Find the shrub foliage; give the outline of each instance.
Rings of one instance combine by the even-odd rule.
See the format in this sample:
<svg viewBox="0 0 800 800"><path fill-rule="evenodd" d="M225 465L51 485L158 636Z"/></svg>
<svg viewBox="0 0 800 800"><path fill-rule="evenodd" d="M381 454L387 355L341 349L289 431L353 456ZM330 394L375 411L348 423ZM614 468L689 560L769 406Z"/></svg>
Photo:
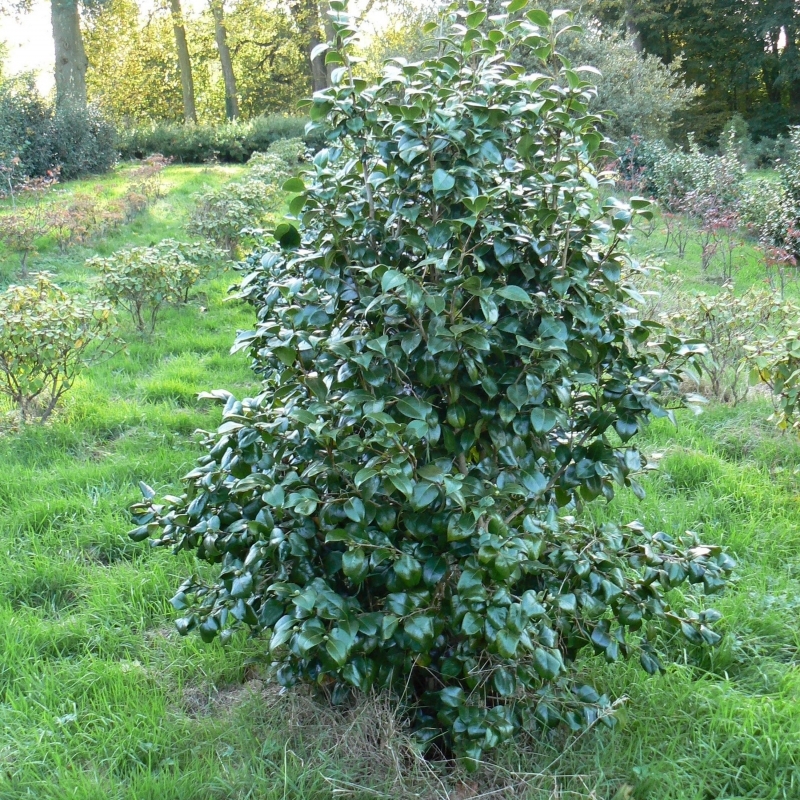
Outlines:
<svg viewBox="0 0 800 800"><path fill-rule="evenodd" d="M71 109L57 112L51 102L42 98L29 75L0 82L0 165L14 159L18 161L18 174L22 177L42 177L59 168L63 179L73 179L87 174L104 172L112 167L117 157L117 134L113 126L92 106L84 111Z"/></svg>
<svg viewBox="0 0 800 800"><path fill-rule="evenodd" d="M248 162L249 168L243 179L231 182L219 188L200 194L186 229L191 234L212 241L229 252L232 258L236 258L243 243L249 240L252 246L254 232L266 223L268 213L283 205L283 193L279 190L284 181L296 172L304 146L302 139L295 138L277 141L270 146L266 153L254 153Z"/></svg>
<svg viewBox="0 0 800 800"><path fill-rule="evenodd" d="M209 125L158 124L151 127L135 128L121 133L120 149L123 158L142 158L154 153L160 153L183 163L200 163L216 160L224 162L246 163L253 153L266 151L274 142L289 138L303 137L306 119L274 115L259 117L244 123ZM312 133L304 135L309 146L318 146L321 142L320 138Z"/></svg>
<svg viewBox="0 0 800 800"><path fill-rule="evenodd" d="M108 339L111 325L111 312L107 304L75 300L53 283L45 273L39 273L32 285L12 285L0 297L0 392L8 397L17 408L23 421L45 421L52 413L63 395L70 389L81 369L104 354L101 344Z"/></svg>
<svg viewBox="0 0 800 800"><path fill-rule="evenodd" d="M225 392L214 393L225 404L223 425L207 439L208 452L186 478L184 495L157 502L147 486L132 537L195 552L198 559L218 565L218 579L189 578L174 597L181 633L197 630L206 642L241 626L264 633L280 683L311 682L342 698L352 689L388 688L405 699L420 739L475 766L485 751L521 729L565 723L575 729L610 716L608 697L579 680L571 660L586 647L609 661L636 655L650 673L662 668L652 636L663 623L694 644L715 643L714 611L684 611L668 591L688 581L714 593L723 587L731 562L719 549L647 532L639 525L594 527L569 517L594 498L614 496L615 486L632 486L645 460L630 441L650 416L668 415L659 397L677 390L677 373L693 347L628 313L620 247L634 216L646 213L646 201L597 203L595 158L602 155L598 119L587 111L594 90L553 51L561 16L528 10L526 0L512 0L505 14L490 18L480 2L448 11L450 32L440 38L438 55L422 63L393 62L375 87L362 80L348 50L354 34L341 3L331 4L340 49L328 51L334 87L314 96L310 117L327 142L305 178L288 181L299 229L284 223L275 233L276 244L254 254L240 293L258 308L258 328L239 335L236 348L250 350L264 389L258 397L240 401ZM539 59L539 73L524 73L509 56L516 47L529 47Z"/></svg>
<svg viewBox="0 0 800 800"><path fill-rule="evenodd" d="M213 266L225 260L225 254L204 243L182 243L172 239L166 239L151 247L137 247L120 250L108 257L96 257L88 260L87 265L99 271L100 275L96 283L97 295L129 313L134 324L139 331L149 333L154 331L160 314L169 303L187 301L190 290Z"/></svg>

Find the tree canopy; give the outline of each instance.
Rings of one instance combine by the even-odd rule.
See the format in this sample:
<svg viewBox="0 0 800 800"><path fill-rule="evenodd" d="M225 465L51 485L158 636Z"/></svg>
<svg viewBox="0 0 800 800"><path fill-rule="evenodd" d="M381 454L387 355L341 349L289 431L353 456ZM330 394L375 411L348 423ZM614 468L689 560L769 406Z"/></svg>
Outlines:
<svg viewBox="0 0 800 800"><path fill-rule="evenodd" d="M644 52L657 56L668 63L683 53L685 82L705 86L705 94L685 123L689 130L695 130L702 141L712 143L728 119L736 112L742 114L755 136L775 136L800 120L800 62L797 55L800 42L800 3L794 0L694 0L588 0L583 7L607 25L617 28L631 37Z"/></svg>

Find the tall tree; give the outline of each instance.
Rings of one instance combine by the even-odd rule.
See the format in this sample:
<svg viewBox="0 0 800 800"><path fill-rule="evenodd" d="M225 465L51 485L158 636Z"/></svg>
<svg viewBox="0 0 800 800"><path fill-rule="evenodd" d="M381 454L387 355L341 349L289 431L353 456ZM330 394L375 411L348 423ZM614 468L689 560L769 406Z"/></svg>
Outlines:
<svg viewBox="0 0 800 800"><path fill-rule="evenodd" d="M182 9L180 0L170 0L170 6L179 65L180 71L185 123L197 123L197 116L195 102L194 83L192 73L191 59L188 47Z"/></svg>
<svg viewBox="0 0 800 800"><path fill-rule="evenodd" d="M100 13L92 17L83 34L90 66L86 76L90 102L98 104L106 115L120 124L138 124L159 120L177 122L183 119L182 95L179 66L176 59L175 42L171 15L167 9L157 7L143 20L136 0L109 0ZM193 70L196 85L202 82L203 75Z"/></svg>
<svg viewBox="0 0 800 800"><path fill-rule="evenodd" d="M704 98L689 121L689 129L694 128L705 143L712 144L725 123L735 112L741 113L758 136L774 136L785 131L787 125L800 123L800 0L592 0L586 0L584 7L602 21L636 37L644 51L657 56L668 63L683 53L687 82L705 86Z"/></svg>
<svg viewBox="0 0 800 800"><path fill-rule="evenodd" d="M87 104L86 75L88 65L81 28L80 0L50 0L51 22L55 53L55 66L56 104L58 109L75 108L85 111ZM34 0L0 0L0 14L21 14L29 11ZM98 7L105 0L84 0L81 6Z"/></svg>
<svg viewBox="0 0 800 800"><path fill-rule="evenodd" d="M215 35L218 50L225 89L225 101L226 117L232 121L239 118L239 104L237 90L237 84L232 62L230 49L227 40L227 29L225 24L224 7L224 0L211 0L210 7L214 19Z"/></svg>
<svg viewBox="0 0 800 800"><path fill-rule="evenodd" d="M302 38L304 48L308 55L311 73L312 89L315 92L323 90L329 86L328 75L325 63L324 54L315 54L316 48L323 42L322 33L322 23L323 15L327 13L328 3L324 0L291 0L290 8Z"/></svg>
<svg viewBox="0 0 800 800"><path fill-rule="evenodd" d="M59 109L74 108L84 110L87 105L86 73L88 64L81 31L79 10L77 0L51 0L51 20L55 51L55 70L56 104Z"/></svg>

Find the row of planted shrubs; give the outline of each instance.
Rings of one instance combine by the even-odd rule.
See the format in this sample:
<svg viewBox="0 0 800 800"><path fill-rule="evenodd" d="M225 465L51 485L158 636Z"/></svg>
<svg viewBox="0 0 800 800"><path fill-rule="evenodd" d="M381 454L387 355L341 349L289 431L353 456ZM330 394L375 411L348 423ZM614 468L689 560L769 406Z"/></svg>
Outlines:
<svg viewBox="0 0 800 800"><path fill-rule="evenodd" d="M43 240L52 240L62 254L73 245L82 245L130 221L162 195L162 172L169 162L159 155L149 157L130 173L128 186L122 194L113 198L104 197L102 187L94 187L94 191L77 193L67 202L50 192L60 178L57 169L47 178L27 178L15 186L8 187L13 210L3 215L0 227L0 242L6 249L19 257L20 276L26 278L30 258L36 254Z"/></svg>
<svg viewBox="0 0 800 800"><path fill-rule="evenodd" d="M317 149L323 142L318 134L305 134L307 119L300 117L273 115L259 117L249 121L217 125L189 125L170 123L160 123L147 127L134 128L121 134L119 142L120 155L123 159L142 158L154 153L160 153L181 163L205 163L213 161L244 163L256 152L264 152L274 143L282 139L303 138L308 148Z"/></svg>
<svg viewBox="0 0 800 800"><path fill-rule="evenodd" d="M736 247L729 234L738 233L749 237L757 243L762 255L770 288L784 293L787 281L797 278L797 261L800 256L800 127L793 127L772 176L750 175L733 136L722 142L722 152L717 155L704 154L692 139L688 149L671 148L660 142L648 142L634 139L619 161L619 172L624 188L657 198L662 208L667 237L665 247L673 246L679 257L683 258L690 236L700 234L701 264L704 274L716 259L720 267L720 277L727 282L733 278L736 267L733 251Z"/></svg>
<svg viewBox="0 0 800 800"><path fill-rule="evenodd" d="M187 243L168 238L150 246L121 249L110 256L87 259L87 267L97 273L89 297L72 297L56 284L47 272L37 273L30 284L12 286L0 296L0 393L12 403L22 422L47 420L82 369L113 355L124 347L117 315L127 315L139 333L151 335L167 306L187 303L194 285L229 262L240 241L231 228L221 232L214 215L225 211L226 204L243 207L242 218L250 222L266 221L267 211L280 201L279 186L297 165L303 145L300 139L276 143L267 153L256 154L245 177L211 193L198 195L198 206L187 227L199 239ZM160 195L159 173L166 161L161 156L148 158L138 172L151 194ZM51 203L51 213L73 214L73 205L60 208ZM224 251L214 245L222 236ZM209 206L209 195L216 201Z"/></svg>
<svg viewBox="0 0 800 800"><path fill-rule="evenodd" d="M795 127L782 142L781 158L770 176L748 174L748 164L732 130L722 142L720 154L703 153L691 138L688 149L671 148L664 144L633 139L617 165L621 188L649 193L661 206L660 220L664 234L663 250L683 260L690 245L699 253L701 273L710 283L722 283L722 289L706 292L686 291L679 276L666 274L661 258L648 256L642 265L634 265L629 279L640 296L641 309L647 318L657 320L673 332L701 341L707 351L697 358L696 382L704 394L733 405L745 399L755 384L766 384L771 390L776 420L781 427L796 426L796 413L800 405L800 306L787 297L790 285L797 282L800 253L800 128ZM742 247L748 239L754 246L763 268L763 287L753 287L743 294L736 293L732 282L745 262ZM648 238L658 229L655 218L647 225L639 228L638 235Z"/></svg>

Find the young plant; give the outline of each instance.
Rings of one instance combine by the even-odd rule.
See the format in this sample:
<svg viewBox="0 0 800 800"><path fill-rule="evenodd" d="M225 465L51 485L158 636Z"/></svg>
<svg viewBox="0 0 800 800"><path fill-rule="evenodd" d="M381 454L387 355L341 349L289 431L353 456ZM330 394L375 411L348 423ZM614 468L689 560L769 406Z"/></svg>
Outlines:
<svg viewBox="0 0 800 800"><path fill-rule="evenodd" d="M17 408L23 422L35 420L42 422L48 419L65 393L71 388L77 376L86 366L107 355L101 344L110 337L111 313L107 303L78 300L71 297L52 282L47 274L39 272L33 284L22 286L13 285L0 295L0 392L8 397Z"/></svg>
<svg viewBox="0 0 800 800"><path fill-rule="evenodd" d="M731 288L726 288L712 296L702 293L683 296L679 311L664 317L662 321L672 330L697 339L705 344L708 352L697 360L701 370L701 381L707 384L710 395L716 399L736 405L746 397L749 386L748 379L751 365L748 358L748 348L761 347L761 343L770 342L776 332L782 331L787 323L796 319L800 311L794 304L784 301L772 292L751 290L738 297Z"/></svg>
<svg viewBox="0 0 800 800"><path fill-rule="evenodd" d="M146 157L139 167L130 174L131 181L129 191L146 198L148 204L155 202L163 195L163 172L173 160L157 153Z"/></svg>
<svg viewBox="0 0 800 800"><path fill-rule="evenodd" d="M780 429L787 430L800 431L800 333L799 318L795 318L794 323L771 338L747 345L747 356L750 369L750 380L752 384L765 383L772 392L775 413L772 418Z"/></svg>
<svg viewBox="0 0 800 800"><path fill-rule="evenodd" d="M10 250L18 254L20 259L20 275L24 278L28 276L28 259L37 252L39 240L49 232L49 222L44 202L44 196L49 188L57 182L58 176L55 172L45 178L27 179L16 188L16 196L20 202L12 213L4 216L0 220L0 241Z"/></svg>
<svg viewBox="0 0 800 800"><path fill-rule="evenodd" d="M421 63L390 63L378 85L367 85L349 51L356 34L340 2L331 3L337 47L328 52L333 87L314 96L309 115L329 145L316 154L308 179L287 181L297 225L279 225L273 245L252 255L240 294L258 308L258 327L237 337L236 349L249 349L264 390L242 402L225 392L214 393L224 404L224 420L179 496L158 503L147 486L132 538L193 552L218 568L217 579L189 578L173 598L182 634L196 629L206 642L240 627L263 633L277 679L286 687L301 680L328 690L336 701L354 690L388 689L407 704L416 734L435 753L456 755L473 769L486 751L521 730L565 723L575 730L611 718L611 703L603 689L585 685L572 661L585 648L610 661L636 655L649 673L662 669L656 647L658 629L667 625L694 645L717 642L714 611L683 611L669 590L689 580L711 593L722 589L732 562L719 548L644 530L640 524L595 526L571 516L596 497L612 498L616 484L642 492L634 478L645 462L631 440L651 415L665 416L664 393L678 394L677 373L694 348L631 315L620 277L625 260L620 248L636 215L649 213L643 199L597 205L595 159L608 157L589 106L594 89L554 51L558 19L515 0L497 17L476 1L446 13L436 55ZM525 46L540 59L539 73L522 71L510 56Z"/></svg>
<svg viewBox="0 0 800 800"><path fill-rule="evenodd" d="M186 244L169 239L151 247L138 247L121 250L106 258L98 257L88 260L86 265L99 270L100 274L96 287L98 295L108 299L114 306L121 307L129 313L137 329L144 333L152 333L155 329L158 318L164 307L172 302L186 302L191 288L217 264L224 260L224 253L203 243Z"/></svg>
<svg viewBox="0 0 800 800"><path fill-rule="evenodd" d="M263 203L253 203L253 192L241 192L232 187L223 187L201 194L187 226L187 233L207 239L227 251L232 259L238 258L240 245L246 238L245 231L251 227L257 227L263 223L262 215ZM239 194L246 194L244 199Z"/></svg>

